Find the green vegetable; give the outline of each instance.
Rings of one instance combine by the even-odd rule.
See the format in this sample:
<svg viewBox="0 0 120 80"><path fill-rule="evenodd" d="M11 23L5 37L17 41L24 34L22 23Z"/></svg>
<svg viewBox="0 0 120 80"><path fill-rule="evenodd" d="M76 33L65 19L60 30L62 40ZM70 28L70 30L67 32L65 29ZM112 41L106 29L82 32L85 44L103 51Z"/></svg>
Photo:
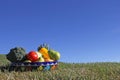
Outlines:
<svg viewBox="0 0 120 80"><path fill-rule="evenodd" d="M25 55L26 55L25 49L24 49L21 47L17 47L10 49L10 51L6 56L7 59L12 62L19 62L24 60L25 59Z"/></svg>

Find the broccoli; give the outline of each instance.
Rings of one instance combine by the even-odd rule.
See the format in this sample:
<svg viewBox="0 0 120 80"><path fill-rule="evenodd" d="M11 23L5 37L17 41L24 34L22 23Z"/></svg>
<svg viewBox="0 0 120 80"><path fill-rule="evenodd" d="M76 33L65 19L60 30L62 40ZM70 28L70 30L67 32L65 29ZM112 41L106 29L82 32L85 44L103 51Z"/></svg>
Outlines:
<svg viewBox="0 0 120 80"><path fill-rule="evenodd" d="M6 56L7 59L12 62L19 62L25 59L26 53L25 49L21 47L16 47L11 49L10 50L10 51Z"/></svg>

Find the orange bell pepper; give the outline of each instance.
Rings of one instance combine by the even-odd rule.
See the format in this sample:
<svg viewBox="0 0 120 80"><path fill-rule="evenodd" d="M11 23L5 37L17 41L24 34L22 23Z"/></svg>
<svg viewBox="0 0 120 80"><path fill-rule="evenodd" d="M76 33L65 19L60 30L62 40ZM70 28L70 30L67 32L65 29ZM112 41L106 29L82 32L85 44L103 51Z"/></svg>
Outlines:
<svg viewBox="0 0 120 80"><path fill-rule="evenodd" d="M43 47L43 49L42 47L39 51L43 56L44 59L50 59L50 57L48 53L48 50L47 49Z"/></svg>

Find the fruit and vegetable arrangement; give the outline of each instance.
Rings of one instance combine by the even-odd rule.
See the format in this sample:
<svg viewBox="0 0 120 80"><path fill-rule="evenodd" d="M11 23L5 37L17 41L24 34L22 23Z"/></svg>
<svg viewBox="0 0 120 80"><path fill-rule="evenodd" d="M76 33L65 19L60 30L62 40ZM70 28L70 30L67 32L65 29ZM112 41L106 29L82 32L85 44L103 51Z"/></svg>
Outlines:
<svg viewBox="0 0 120 80"><path fill-rule="evenodd" d="M50 47L46 44L41 44L37 49L37 51L31 51L27 53L26 53L25 49L21 47L17 47L10 49L9 53L6 55L6 58L11 62L9 70L15 70L18 71L16 70L26 71L39 70L43 71L41 70L52 70L56 69L56 68L58 65L58 61L60 58L60 54L59 52L49 48Z"/></svg>

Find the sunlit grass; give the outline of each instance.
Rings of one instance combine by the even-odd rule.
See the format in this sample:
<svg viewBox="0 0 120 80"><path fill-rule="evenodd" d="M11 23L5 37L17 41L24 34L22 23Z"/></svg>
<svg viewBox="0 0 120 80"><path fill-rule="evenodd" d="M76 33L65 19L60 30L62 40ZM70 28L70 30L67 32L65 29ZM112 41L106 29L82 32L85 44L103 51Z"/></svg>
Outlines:
<svg viewBox="0 0 120 80"><path fill-rule="evenodd" d="M56 70L46 71L36 71L30 72L32 71L20 72L16 72L14 71L10 72L6 71L4 72L0 71L0 79L3 80L120 80L120 63L111 63L107 62L101 63L78 63L80 64L76 63L64 63L60 62L57 69ZM2 65L6 65L7 62L8 64L8 62L5 57L6 56L0 55L0 59L1 65L0 63L1 67Z"/></svg>

